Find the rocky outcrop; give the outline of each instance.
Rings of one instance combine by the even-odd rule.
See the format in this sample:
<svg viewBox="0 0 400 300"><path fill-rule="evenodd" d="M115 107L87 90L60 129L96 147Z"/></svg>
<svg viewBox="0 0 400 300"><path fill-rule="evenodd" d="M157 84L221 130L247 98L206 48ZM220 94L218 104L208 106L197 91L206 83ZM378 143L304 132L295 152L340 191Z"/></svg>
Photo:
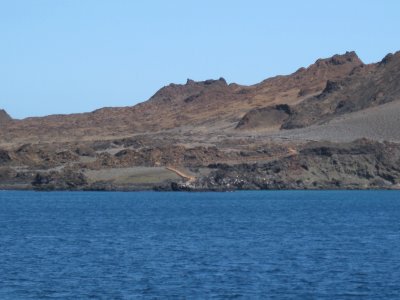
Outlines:
<svg viewBox="0 0 400 300"><path fill-rule="evenodd" d="M241 129L245 130L261 128L278 128L289 118L292 113L291 108L286 104L282 104L278 105L262 108L254 109L245 114L239 122L236 127L236 129Z"/></svg>
<svg viewBox="0 0 400 300"><path fill-rule="evenodd" d="M162 88L153 95L149 100L150 102L157 103L182 102L189 103L203 96L207 93L220 92L229 92L229 86L224 78L221 78L217 80L209 80L197 82L190 79L187 80L186 84L171 84Z"/></svg>
<svg viewBox="0 0 400 300"><path fill-rule="evenodd" d="M0 126L4 126L11 121L12 121L12 119L4 109L0 109Z"/></svg>
<svg viewBox="0 0 400 300"><path fill-rule="evenodd" d="M0 165L6 164L7 163L11 161L11 158L8 152L8 151L1 149L0 150Z"/></svg>
<svg viewBox="0 0 400 300"><path fill-rule="evenodd" d="M35 175L32 185L34 189L41 190L81 190L88 185L87 179L83 173L70 170L64 170L60 172L55 171L38 173Z"/></svg>

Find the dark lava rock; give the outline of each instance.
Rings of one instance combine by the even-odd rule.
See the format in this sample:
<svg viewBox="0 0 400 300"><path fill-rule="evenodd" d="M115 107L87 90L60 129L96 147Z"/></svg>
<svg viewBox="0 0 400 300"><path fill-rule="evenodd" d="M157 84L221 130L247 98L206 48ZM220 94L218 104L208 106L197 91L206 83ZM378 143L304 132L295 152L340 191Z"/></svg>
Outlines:
<svg viewBox="0 0 400 300"><path fill-rule="evenodd" d="M286 104L281 104L279 105L271 106L263 108L254 109L245 114L239 122L236 127L236 129L247 129L262 128L279 127L289 118L292 113L290 106Z"/></svg>
<svg viewBox="0 0 400 300"><path fill-rule="evenodd" d="M86 178L84 174L80 172L75 172L71 170L64 170L60 172L53 171L44 173L37 173L32 182L33 188L40 190L82 190L88 183Z"/></svg>
<svg viewBox="0 0 400 300"><path fill-rule="evenodd" d="M321 95L325 95L332 92L340 90L343 86L340 82L328 80L324 89L322 93L319 97L321 97Z"/></svg>
<svg viewBox="0 0 400 300"><path fill-rule="evenodd" d="M10 122L11 120L12 122L12 119L4 109L0 109L0 125L4 125Z"/></svg>
<svg viewBox="0 0 400 300"><path fill-rule="evenodd" d="M96 153L93 148L86 146L82 145L77 147L74 152L78 155L81 156L94 157Z"/></svg>
<svg viewBox="0 0 400 300"><path fill-rule="evenodd" d="M8 152L8 151L0 149L0 165L5 164L11 161L11 158Z"/></svg>

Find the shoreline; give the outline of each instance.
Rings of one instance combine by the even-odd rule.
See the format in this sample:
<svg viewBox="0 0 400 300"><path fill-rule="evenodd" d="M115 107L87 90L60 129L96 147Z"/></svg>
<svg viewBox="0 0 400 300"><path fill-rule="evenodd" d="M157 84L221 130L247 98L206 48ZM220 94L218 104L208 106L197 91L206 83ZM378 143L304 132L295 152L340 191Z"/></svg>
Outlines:
<svg viewBox="0 0 400 300"><path fill-rule="evenodd" d="M8 188L0 187L0 192L121 192L125 193L144 192L153 192L157 193L170 192L175 192L202 193L213 192L217 193L238 192L249 192L272 191L399 191L400 187L370 187L362 188L358 187L340 188L334 188L330 187L324 188L299 188L295 189L293 188L271 189L223 189L225 188L207 189L194 188L190 189L189 188L175 189L161 189L156 187L154 188L143 188L129 189L125 188L103 189L92 189L88 188L78 189L49 189L41 188L43 189L28 188L20 189L13 187Z"/></svg>

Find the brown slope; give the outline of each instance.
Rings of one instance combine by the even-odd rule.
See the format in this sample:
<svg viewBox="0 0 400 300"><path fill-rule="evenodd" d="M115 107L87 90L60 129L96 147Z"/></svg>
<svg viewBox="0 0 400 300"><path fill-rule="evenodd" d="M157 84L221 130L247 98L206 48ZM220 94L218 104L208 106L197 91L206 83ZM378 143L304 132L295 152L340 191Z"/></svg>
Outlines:
<svg viewBox="0 0 400 300"><path fill-rule="evenodd" d="M271 133L267 133L269 137L282 138L286 140L320 140L342 142L349 142L357 139L364 138L377 141L391 141L400 143L400 101L393 101L388 103L365 109L351 113L344 114L320 125L312 125L307 127L288 130L282 130Z"/></svg>
<svg viewBox="0 0 400 300"><path fill-rule="evenodd" d="M322 92L312 96L307 97L303 101L291 105L282 110L280 105L275 105L249 111L241 120L238 124L237 128L246 130L278 128L289 129L300 128L325 123L337 117L368 108L378 106L393 101L400 100L400 51L395 54L389 54L379 63L367 65L361 65L353 69L347 76L339 77L336 79L328 79Z"/></svg>
<svg viewBox="0 0 400 300"><path fill-rule="evenodd" d="M276 102L282 102L287 94L295 93L298 98L303 99L308 96L321 92L325 86L327 80L338 80L348 75L356 68L364 65L355 52L354 51L339 55L334 55L333 57L324 59L319 59L313 64L306 68L301 68L291 75L285 76L279 76L268 79L254 86L255 98L261 98L266 95L275 94ZM283 92L286 94L279 94Z"/></svg>
<svg viewBox="0 0 400 300"><path fill-rule="evenodd" d="M194 101L190 101L190 105L180 102L179 111L185 116L190 116L189 121L195 121L194 124L205 123L210 124L210 121L216 121L221 123L221 128L224 121L227 126L234 127L241 117L251 109L261 107L272 104L278 105L283 103L292 104L300 102L308 96L314 94L319 93L324 89L327 80L335 80L345 77L356 68L363 65L361 61L354 52L348 52L343 55L335 55L334 57L326 59L320 59L307 68L303 68L290 75L271 78L252 86L241 86L234 84L229 85L227 90L222 92L212 91L196 94L192 94L189 99Z"/></svg>
<svg viewBox="0 0 400 300"><path fill-rule="evenodd" d="M303 68L290 75L274 77L252 86L243 86L235 84L227 84L224 79L196 82L189 80L183 85L172 84L163 88L147 101L132 107L114 108L105 108L90 113L66 115L55 115L38 118L29 118L17 121L15 120L0 128L0 137L3 142L27 142L94 139L131 135L135 133L152 132L185 126L201 126L219 128L234 127L239 119L247 112L254 108L283 103L294 104L300 102L311 95L321 93L325 86L327 80L338 80L345 77L355 69L363 64L354 52L349 52L343 55L336 55L331 58L318 60L312 65L307 68Z"/></svg>
<svg viewBox="0 0 400 300"><path fill-rule="evenodd" d="M292 108L292 113L288 119L283 123L282 128L287 129L298 128L316 124L324 123L338 116L372 107L378 106L393 101L400 100L400 51L395 54L391 54L387 56L379 63L361 67L354 70L349 76L337 81L328 81L324 90L321 94L306 100Z"/></svg>

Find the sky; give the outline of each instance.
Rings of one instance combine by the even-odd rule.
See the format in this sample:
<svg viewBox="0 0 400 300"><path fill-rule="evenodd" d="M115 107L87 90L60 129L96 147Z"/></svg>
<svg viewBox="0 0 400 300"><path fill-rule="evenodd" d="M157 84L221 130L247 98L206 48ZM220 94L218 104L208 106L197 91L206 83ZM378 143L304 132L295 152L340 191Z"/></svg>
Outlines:
<svg viewBox="0 0 400 300"><path fill-rule="evenodd" d="M118 106L129 106L147 100L160 88L171 83L185 83L187 79L202 80L224 77L229 83L254 84L272 76L292 73L300 67L311 65L316 59L354 50L365 63L378 62L388 53L400 50L399 25L400 0L340 0L332 1L310 0L306 1L288 0L273 1L259 0L148 0L144 1L112 0L0 0L0 108L5 109L13 118L85 112L103 107Z"/></svg>

